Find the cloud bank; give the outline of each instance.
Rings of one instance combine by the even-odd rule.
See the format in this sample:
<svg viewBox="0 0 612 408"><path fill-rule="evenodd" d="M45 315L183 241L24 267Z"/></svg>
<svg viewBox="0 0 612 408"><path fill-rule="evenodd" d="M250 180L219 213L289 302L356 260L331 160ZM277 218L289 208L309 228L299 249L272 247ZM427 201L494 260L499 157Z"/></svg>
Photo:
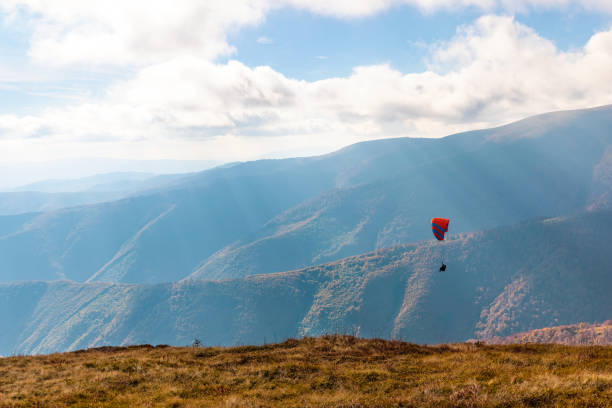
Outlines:
<svg viewBox="0 0 612 408"><path fill-rule="evenodd" d="M528 27L508 16L488 15L458 29L452 41L431 45L427 71L416 73L401 73L387 64L355 67L350 76L310 82L289 78L267 66L249 67L236 60L220 64L216 58L233 54L225 36L232 30L260 23L271 9L290 6L340 18L364 17L405 2L429 12L458 4L454 0L429 0L334 2L314 0L178 2L171 8L166 1L94 2L59 0L55 2L0 0L0 4L9 16L28 15L33 28L29 54L35 62L63 67L84 66L94 70L109 66L131 70L133 74L114 82L100 98L58 108L51 108L36 116L0 115L0 160L8 160L27 150L32 158L95 155L118 157L242 160L265 156L282 156L331 150L356 141L396 136L439 137L458 131L501 124L539 112L586 107L612 103L612 29L594 34L581 50L563 51ZM487 10L525 10L536 7L565 7L576 6L612 12L609 1L532 0L526 1L461 0L459 5Z"/></svg>

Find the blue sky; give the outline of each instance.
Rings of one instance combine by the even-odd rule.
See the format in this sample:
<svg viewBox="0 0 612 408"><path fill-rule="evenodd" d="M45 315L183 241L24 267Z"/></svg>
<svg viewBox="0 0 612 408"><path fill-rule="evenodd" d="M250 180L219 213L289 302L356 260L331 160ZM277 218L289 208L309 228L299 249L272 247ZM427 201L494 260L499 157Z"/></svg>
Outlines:
<svg viewBox="0 0 612 408"><path fill-rule="evenodd" d="M262 23L228 31L228 42L237 50L230 55L220 57L218 61L239 60L250 67L267 65L289 77L311 81L333 77L347 77L355 66L388 63L394 68L404 73L425 71L427 67L428 45L451 40L459 26L470 24L483 14L482 10L473 7L454 11L444 10L433 13L425 13L412 6L404 5L390 8L378 14L352 19L340 19L290 7L286 7L270 12ZM83 72L75 71L66 80L63 72L56 72L55 80L49 80L36 94L37 86L6 86L1 90L0 107L2 111L33 113L51 104L63 104L67 96L99 95L119 73ZM583 46L594 33L608 29L612 24L612 15L578 7L569 8L539 10L514 14L515 20L531 27L544 37L552 41L562 51ZM0 53L3 63L16 69L31 65L28 56L29 43L32 32L24 24L5 24L0 37Z"/></svg>
<svg viewBox="0 0 612 408"><path fill-rule="evenodd" d="M92 157L145 160L205 160L218 162L324 153L355 142L390 137L439 137L465 130L499 125L543 112L588 107L612 103L612 4L607 0L366 0L356 1L288 0L183 0L176 2L139 0L99 2L0 0L0 164Z"/></svg>
<svg viewBox="0 0 612 408"><path fill-rule="evenodd" d="M376 15L355 19L340 19L318 15L308 11L285 8L270 13L263 24L242 29L229 35L229 42L237 48L236 54L226 58L236 58L250 66L267 65L284 74L298 79L315 80L349 75L355 66L376 64L388 62L392 67L403 72L420 72L426 69L427 46L452 39L458 27L470 24L484 13L476 8L461 9L453 12L446 10L434 13L424 13L411 6L397 6ZM583 46L594 33L608 29L612 23L612 16L575 7L568 9L541 10L515 14L515 20L532 28L555 43L560 50L567 50Z"/></svg>

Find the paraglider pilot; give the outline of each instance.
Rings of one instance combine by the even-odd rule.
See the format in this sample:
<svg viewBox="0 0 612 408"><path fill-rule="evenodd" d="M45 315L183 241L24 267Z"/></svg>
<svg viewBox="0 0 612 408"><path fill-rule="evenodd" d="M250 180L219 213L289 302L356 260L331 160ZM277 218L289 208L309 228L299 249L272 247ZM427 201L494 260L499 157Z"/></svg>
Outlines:
<svg viewBox="0 0 612 408"><path fill-rule="evenodd" d="M431 225L432 231L435 237L439 241L443 241L445 237L445 233L448 232L449 219L441 218L432 218ZM443 272L446 270L446 266L443 261L441 267L439 268L439 272Z"/></svg>

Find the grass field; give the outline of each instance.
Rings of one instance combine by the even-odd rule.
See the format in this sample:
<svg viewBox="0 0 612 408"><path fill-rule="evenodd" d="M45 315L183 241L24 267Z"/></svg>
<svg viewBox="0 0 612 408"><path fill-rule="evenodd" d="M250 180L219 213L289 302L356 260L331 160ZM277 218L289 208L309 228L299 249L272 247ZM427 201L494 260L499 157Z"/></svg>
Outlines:
<svg viewBox="0 0 612 408"><path fill-rule="evenodd" d="M109 347L61 354L0 358L0 407L260 407L481 407L612 407L612 346L506 345L459 344L435 346L422 346L396 341L358 339L350 336L326 336L289 341L273 345L226 348L188 348L137 346L122 348Z"/></svg>

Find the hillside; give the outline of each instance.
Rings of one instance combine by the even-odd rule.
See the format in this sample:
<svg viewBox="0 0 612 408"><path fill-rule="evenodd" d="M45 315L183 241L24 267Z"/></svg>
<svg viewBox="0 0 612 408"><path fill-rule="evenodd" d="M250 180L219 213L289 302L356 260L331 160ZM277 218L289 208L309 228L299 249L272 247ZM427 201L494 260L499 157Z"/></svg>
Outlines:
<svg viewBox="0 0 612 408"><path fill-rule="evenodd" d="M448 156L434 157L402 176L357 186L327 192L276 217L256 232L219 251L206 260L190 277L194 279L219 279L296 269L402 243L432 238L427 222L433 215L443 215L451 219L451 234L507 225L541 216L558 216L572 213L584 208L608 208L606 199L612 190L612 169L610 155L602 153L607 149L612 153L612 135L602 128L596 131L591 126L598 123L594 117L587 126L583 112L574 118L552 116L542 125L543 118L534 118L505 127L481 132L487 141L476 150ZM600 111L598 119L612 121L612 112ZM447 139L463 139L465 135L455 135Z"/></svg>
<svg viewBox="0 0 612 408"><path fill-rule="evenodd" d="M252 346L232 348L181 348L142 346L119 348L107 347L64 354L0 359L0 371L4 374L0 383L0 407L67 406L113 407L122 406L140 407L155 406L190 407L212 406L229 407L347 407L496 407L571 406L605 407L612 398L610 375L612 368L612 347L526 346L490 346L479 344L458 344L433 347L394 341L368 340L347 336L326 336L321 338L308 338L257 347Z"/></svg>
<svg viewBox="0 0 612 408"><path fill-rule="evenodd" d="M67 279L82 282L160 283L183 279L224 278L302 268L393 245L430 238L427 222L433 214L444 214L452 219L452 233L470 232L542 217L559 216L583 210L608 208L612 167L608 165L611 144L612 106L543 115L498 128L465 133L438 139L393 139L357 144L325 156L240 163L199 173L137 197L101 204L61 210L29 217L0 217L0 282Z"/></svg>
<svg viewBox="0 0 612 408"><path fill-rule="evenodd" d="M515 334L505 337L496 337L484 340L488 343L493 344L537 343L549 344L551 343L571 345L612 345L612 321L608 320L600 324L579 323L570 325L559 326L543 328Z"/></svg>
<svg viewBox="0 0 612 408"><path fill-rule="evenodd" d="M220 281L188 281L170 284L134 285L103 283L45 282L1 284L0 290L0 354L54 352L97 346L142 343L179 345L188 343L196 337L210 345L259 344L299 336L313 336L338 332L354 333L366 337L388 337L420 343L441 343L508 335L534 329L583 321L604 321L610 318L612 277L606 255L609 248L607 236L612 227L612 211L600 211L562 218L543 219L477 233L465 234L440 244L431 241L397 246L297 271ZM442 255L448 265L447 273L437 273Z"/></svg>
<svg viewBox="0 0 612 408"><path fill-rule="evenodd" d="M5 235L0 236L0 282L67 279L81 281L93 278L109 281L138 282L169 282L183 278L206 256L262 225L277 213L298 203L326 186L318 181L317 175L305 175L311 182L304 180L297 189L294 185L297 176L279 171L265 177L257 178L248 174L228 175L226 169L219 169L189 180L186 185L178 185L146 195L132 197L113 202L49 212L27 219L22 225L12 220L25 217L0 217L0 229Z"/></svg>

